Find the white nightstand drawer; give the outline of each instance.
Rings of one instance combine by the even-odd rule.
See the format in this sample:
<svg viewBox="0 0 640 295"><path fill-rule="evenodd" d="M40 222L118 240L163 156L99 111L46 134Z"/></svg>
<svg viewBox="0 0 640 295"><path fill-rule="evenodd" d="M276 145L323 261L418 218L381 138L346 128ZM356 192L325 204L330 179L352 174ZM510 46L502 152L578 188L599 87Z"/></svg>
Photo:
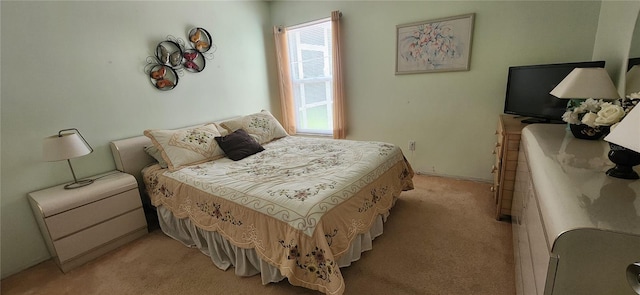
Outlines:
<svg viewBox="0 0 640 295"><path fill-rule="evenodd" d="M74 189L65 189L64 184L29 193L28 197L29 201L50 253L63 272L68 271L112 250L146 234L147 226L135 176L117 171L112 171L91 177L95 181L90 185Z"/></svg>
<svg viewBox="0 0 640 295"><path fill-rule="evenodd" d="M46 223L53 241L82 230L108 219L134 209L139 208L142 206L137 187L131 190L76 208L45 218Z"/></svg>
<svg viewBox="0 0 640 295"><path fill-rule="evenodd" d="M58 259L62 263L79 255L127 234L148 226L144 217L143 209L140 208L130 212L99 224L82 231L53 242L57 252Z"/></svg>
<svg viewBox="0 0 640 295"><path fill-rule="evenodd" d="M43 217L50 217L75 208L89 204L138 187L136 180L132 175L119 172L110 172L92 177L95 181L90 185L74 189L64 189L63 185L57 186L34 192L29 193L30 198L36 203L38 210Z"/></svg>

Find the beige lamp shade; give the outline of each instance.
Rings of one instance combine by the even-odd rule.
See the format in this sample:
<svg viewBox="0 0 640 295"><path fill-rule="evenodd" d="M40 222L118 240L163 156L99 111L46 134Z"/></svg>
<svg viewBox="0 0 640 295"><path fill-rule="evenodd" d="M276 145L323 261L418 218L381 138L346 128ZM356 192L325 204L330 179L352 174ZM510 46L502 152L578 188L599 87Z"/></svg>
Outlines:
<svg viewBox="0 0 640 295"><path fill-rule="evenodd" d="M576 68L566 76L550 93L553 96L564 99L585 99L589 98L600 99L618 99L620 96L613 82L604 68Z"/></svg>
<svg viewBox="0 0 640 295"><path fill-rule="evenodd" d="M626 74L626 81L625 94L628 94L640 92L640 65L634 65Z"/></svg>
<svg viewBox="0 0 640 295"><path fill-rule="evenodd" d="M634 151L640 152L640 105L632 109L623 119L604 139L604 140Z"/></svg>
<svg viewBox="0 0 640 295"><path fill-rule="evenodd" d="M43 159L46 161L57 161L70 159L86 155L92 152L92 151L82 138L76 133L68 133L46 137L43 142Z"/></svg>

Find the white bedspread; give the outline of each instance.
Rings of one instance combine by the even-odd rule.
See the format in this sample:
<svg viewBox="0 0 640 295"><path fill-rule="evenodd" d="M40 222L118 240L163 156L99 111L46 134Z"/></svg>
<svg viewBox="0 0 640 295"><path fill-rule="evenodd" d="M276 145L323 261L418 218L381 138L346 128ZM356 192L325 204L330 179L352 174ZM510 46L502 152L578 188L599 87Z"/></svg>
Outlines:
<svg viewBox="0 0 640 295"><path fill-rule="evenodd" d="M386 143L339 140L341 141L299 137L287 137L265 145L266 150L243 161L233 161L227 158L185 168L165 175L178 181L186 183L206 192L255 210L278 219L311 236L322 215L349 198L376 179L395 164L403 160L403 156L399 148Z"/></svg>
<svg viewBox="0 0 640 295"><path fill-rule="evenodd" d="M398 147L385 143L311 138L288 136L264 145L266 150L236 162L226 158L192 166L173 172L153 168L145 170L144 178L152 203L170 210L174 217L180 219L188 218L194 226L206 231L216 232L238 248L255 249L260 259L278 268L291 283L331 294L341 294L344 290L344 283L337 262L339 258L349 251L354 240L360 235L367 232L380 215L387 214L402 190L412 189L413 171Z"/></svg>

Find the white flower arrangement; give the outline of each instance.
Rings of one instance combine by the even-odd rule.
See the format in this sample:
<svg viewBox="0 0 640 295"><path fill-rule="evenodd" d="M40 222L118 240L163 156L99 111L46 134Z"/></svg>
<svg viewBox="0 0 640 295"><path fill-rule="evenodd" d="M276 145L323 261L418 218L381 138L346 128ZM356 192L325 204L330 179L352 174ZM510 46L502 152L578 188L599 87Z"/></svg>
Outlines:
<svg viewBox="0 0 640 295"><path fill-rule="evenodd" d="M590 127L605 126L611 126L616 124L621 121L624 117L634 106L634 99L626 99L610 101L600 100L590 98L586 100L571 100L569 103L568 110L562 115L562 120L570 124L584 124ZM640 98L640 93L635 94Z"/></svg>

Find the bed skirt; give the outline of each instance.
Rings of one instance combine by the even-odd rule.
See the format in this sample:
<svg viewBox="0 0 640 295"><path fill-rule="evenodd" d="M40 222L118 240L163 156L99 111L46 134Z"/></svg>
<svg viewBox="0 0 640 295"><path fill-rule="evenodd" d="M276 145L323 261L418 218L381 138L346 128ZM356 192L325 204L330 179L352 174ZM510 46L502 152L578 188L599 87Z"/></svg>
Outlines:
<svg viewBox="0 0 640 295"><path fill-rule="evenodd" d="M216 232L205 231L195 226L188 218L182 219L175 218L172 212L160 205L157 210L160 227L165 234L189 247L196 247L204 254L210 257L213 263L222 270L226 270L233 266L235 270L235 274L239 276L250 276L261 274L262 283L265 285L272 282L278 282L286 278L281 273L278 268L260 259L255 250L237 247L229 242ZM383 225L390 213L378 215L368 232L358 235L353 241L348 251L337 260L339 267L347 267L353 262L359 260L362 253L372 249L372 241L383 233ZM396 200L394 197L394 205Z"/></svg>

